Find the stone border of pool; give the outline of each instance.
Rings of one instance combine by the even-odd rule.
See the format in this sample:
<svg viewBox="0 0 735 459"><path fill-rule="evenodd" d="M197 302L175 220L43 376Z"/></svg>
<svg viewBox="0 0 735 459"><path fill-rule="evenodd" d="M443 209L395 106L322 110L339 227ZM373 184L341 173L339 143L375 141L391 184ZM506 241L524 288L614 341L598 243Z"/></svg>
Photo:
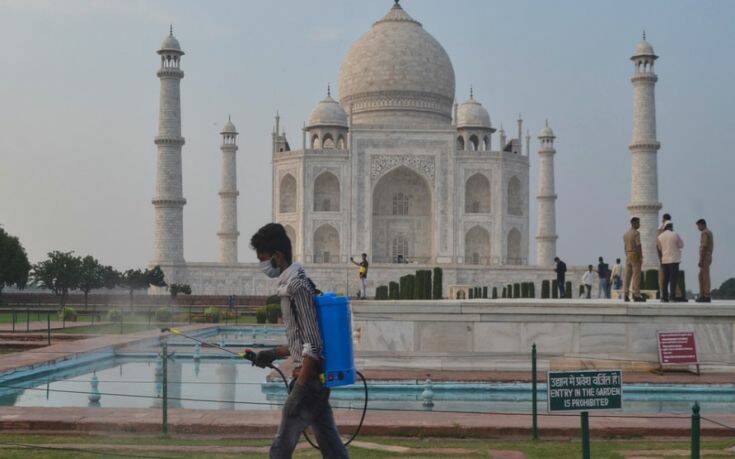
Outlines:
<svg viewBox="0 0 735 459"><path fill-rule="evenodd" d="M483 414L425 412L369 411L360 434L382 436L420 436L484 438L493 437L513 437L530 435L531 415ZM161 430L161 412L154 409L76 408L0 407L0 429L6 432L34 431L55 432L117 432L157 434ZM168 413L170 434L222 435L236 435L246 437L269 437L275 434L280 418L280 411L237 411L170 409ZM589 418L592 435L599 437L686 437L690 435L690 417L684 415L679 417L644 415L637 417L633 415L611 415L601 417L593 413ZM548 438L566 438L579 436L579 416L575 415L539 416L540 436ZM336 421L343 433L352 432L359 420L360 412L335 410ZM706 437L732 437L732 431L702 419L702 435ZM735 426L735 415L711 415L706 417L729 426Z"/></svg>

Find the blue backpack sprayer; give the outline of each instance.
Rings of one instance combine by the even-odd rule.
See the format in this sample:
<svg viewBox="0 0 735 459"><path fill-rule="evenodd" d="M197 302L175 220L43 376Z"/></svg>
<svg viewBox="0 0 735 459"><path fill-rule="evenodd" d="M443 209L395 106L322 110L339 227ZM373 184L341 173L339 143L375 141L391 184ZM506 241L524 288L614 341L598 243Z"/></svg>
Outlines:
<svg viewBox="0 0 735 459"><path fill-rule="evenodd" d="M326 387L331 388L354 384L358 375L363 383L365 397L362 414L357 428L345 445L351 443L358 434L362 426L366 413L368 401L368 388L364 376L354 368L354 359L349 299L331 292L327 292L313 297L317 313L318 324L323 343L323 370L320 376L321 381ZM162 332L169 332L195 341L205 346L216 348L251 361L255 359L255 352L249 348L241 353L234 352L217 344L207 342L182 333L177 328L162 328ZM289 386L287 378L278 367L273 365L269 367L279 373L289 392ZM318 448L304 431L304 436L313 447Z"/></svg>

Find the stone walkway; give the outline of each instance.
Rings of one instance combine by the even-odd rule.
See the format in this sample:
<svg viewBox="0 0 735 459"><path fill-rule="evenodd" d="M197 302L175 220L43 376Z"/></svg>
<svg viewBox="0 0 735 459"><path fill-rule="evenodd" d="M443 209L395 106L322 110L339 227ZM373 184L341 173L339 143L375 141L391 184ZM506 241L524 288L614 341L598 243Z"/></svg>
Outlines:
<svg viewBox="0 0 735 459"><path fill-rule="evenodd" d="M386 411L368 410L361 435L392 436L478 438L524 436L530 435L531 415ZM29 431L126 432L155 433L161 430L161 412L155 409L88 408L70 407L49 409L42 407L0 407L0 430ZM249 411L241 410L228 411L212 410L168 409L169 428L172 433L208 435L236 435L267 438L275 434L281 417L280 410ZM674 417L651 415L636 418L631 415L611 414L604 417L591 413L590 426L592 434L599 437L690 437L691 420L689 416ZM539 416L540 436L570 438L579 437L580 423L577 415ZM335 410L336 421L344 434L351 433L357 425L360 415L358 411ZM703 419L701 430L704 437L733 437L735 431L711 423ZM735 414L707 416L728 426L735 426Z"/></svg>

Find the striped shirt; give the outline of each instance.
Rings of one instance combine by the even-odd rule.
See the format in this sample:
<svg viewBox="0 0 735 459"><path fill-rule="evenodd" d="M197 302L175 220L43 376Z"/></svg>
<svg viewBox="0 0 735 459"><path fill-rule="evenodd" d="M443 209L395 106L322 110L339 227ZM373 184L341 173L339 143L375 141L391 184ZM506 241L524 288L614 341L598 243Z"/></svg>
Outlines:
<svg viewBox="0 0 735 459"><path fill-rule="evenodd" d="M313 299L315 292L315 287L313 283L307 276L302 266L298 263L292 263L278 278L279 288L278 293L281 298L281 307L289 350L295 367L302 366L303 356L307 355L317 360L321 360L323 345L322 340L318 326L316 308Z"/></svg>

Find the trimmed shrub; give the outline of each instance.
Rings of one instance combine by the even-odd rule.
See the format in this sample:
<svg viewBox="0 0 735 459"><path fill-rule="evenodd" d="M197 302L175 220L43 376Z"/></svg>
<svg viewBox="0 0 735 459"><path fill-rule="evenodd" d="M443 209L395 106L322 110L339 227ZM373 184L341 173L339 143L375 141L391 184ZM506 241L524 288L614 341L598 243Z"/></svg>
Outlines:
<svg viewBox="0 0 735 459"><path fill-rule="evenodd" d="M161 322L166 322L171 321L172 316L170 308L166 307L160 307L155 311L154 316L156 321Z"/></svg>
<svg viewBox="0 0 735 459"><path fill-rule="evenodd" d="M659 290L658 277L658 269L650 269L645 271L644 279L644 283L640 285L642 285L644 290Z"/></svg>
<svg viewBox="0 0 735 459"><path fill-rule="evenodd" d="M564 297L568 299L571 299L573 294L572 293L573 290L571 281L566 281L565 286L565 293Z"/></svg>
<svg viewBox="0 0 735 459"><path fill-rule="evenodd" d="M267 321L267 314L266 309L265 307L261 307L256 310L256 320L258 324L265 324Z"/></svg>
<svg viewBox="0 0 735 459"><path fill-rule="evenodd" d="M500 297L504 298L507 298L507 292L506 287L503 287L502 290L502 296Z"/></svg>
<svg viewBox="0 0 735 459"><path fill-rule="evenodd" d="M387 300L388 298L388 287L386 286L380 286L376 288L375 299L378 300Z"/></svg>
<svg viewBox="0 0 735 459"><path fill-rule="evenodd" d="M391 281L389 284L389 298L392 300L396 300L400 299L400 295L399 284L396 282Z"/></svg>
<svg viewBox="0 0 735 459"><path fill-rule="evenodd" d="M508 284L506 288L507 288L507 297L510 298L514 298L513 293L513 286L510 284Z"/></svg>
<svg viewBox="0 0 735 459"><path fill-rule="evenodd" d="M443 297L442 287L443 277L443 272L442 268L435 267L433 271L433 289L432 293L433 299L442 299Z"/></svg>
<svg viewBox="0 0 735 459"><path fill-rule="evenodd" d="M498 299L498 292L497 287L493 287L492 290L492 299Z"/></svg>
<svg viewBox="0 0 735 459"><path fill-rule="evenodd" d="M555 278L551 283L551 297L552 299L556 299L559 297L558 282Z"/></svg>
<svg viewBox="0 0 735 459"><path fill-rule="evenodd" d="M529 282L529 298L536 298L535 289L535 283L531 282Z"/></svg>
<svg viewBox="0 0 735 459"><path fill-rule="evenodd" d="M520 283L515 283L513 286L513 297L516 298L521 298L521 287Z"/></svg>
<svg viewBox="0 0 735 459"><path fill-rule="evenodd" d="M58 314L60 319L64 320L65 321L77 321L78 315L76 310L72 307L67 306L60 310Z"/></svg>
<svg viewBox="0 0 735 459"><path fill-rule="evenodd" d="M543 280L541 286L541 298L544 299L548 299L550 296L550 284L551 284L549 280Z"/></svg>
<svg viewBox="0 0 735 459"><path fill-rule="evenodd" d="M488 299L488 288L489 287L486 286L482 287L482 298Z"/></svg>
<svg viewBox="0 0 735 459"><path fill-rule="evenodd" d="M432 271L430 270L425 270L425 275L424 273L425 278L424 287L424 298L428 300L432 299L433 293L432 294L433 289L432 278Z"/></svg>
<svg viewBox="0 0 735 459"><path fill-rule="evenodd" d="M111 322L116 322L120 321L122 317L122 313L119 308L113 308L107 311L107 320Z"/></svg>
<svg viewBox="0 0 735 459"><path fill-rule="evenodd" d="M521 298L529 298L529 291L528 284L527 282L523 282L522 284L521 282Z"/></svg>
<svg viewBox="0 0 735 459"><path fill-rule="evenodd" d="M203 314L206 322L211 323L219 323L222 318L222 312L220 308L214 307L208 307L204 309ZM266 309L271 305L267 305Z"/></svg>
<svg viewBox="0 0 735 459"><path fill-rule="evenodd" d="M282 314L280 304L267 304L266 307L267 320L269 324L274 324L278 323L278 319L282 317Z"/></svg>
<svg viewBox="0 0 735 459"><path fill-rule="evenodd" d="M474 299L475 297L475 290L474 288L470 288L468 292L469 296L468 299Z"/></svg>
<svg viewBox="0 0 735 459"><path fill-rule="evenodd" d="M266 298L266 304L280 304L281 300L281 298L277 295L271 295Z"/></svg>
<svg viewBox="0 0 735 459"><path fill-rule="evenodd" d="M407 293L408 289L407 280L407 276L404 275L399 278L399 298L402 300L407 299Z"/></svg>
<svg viewBox="0 0 735 459"><path fill-rule="evenodd" d="M407 295L406 299L415 299L415 291L416 279L415 275L407 275L406 285L407 291Z"/></svg>
<svg viewBox="0 0 735 459"><path fill-rule="evenodd" d="M424 284L423 286L424 280L423 271L419 270L414 273L415 279L413 297L415 299L423 299L423 292Z"/></svg>

